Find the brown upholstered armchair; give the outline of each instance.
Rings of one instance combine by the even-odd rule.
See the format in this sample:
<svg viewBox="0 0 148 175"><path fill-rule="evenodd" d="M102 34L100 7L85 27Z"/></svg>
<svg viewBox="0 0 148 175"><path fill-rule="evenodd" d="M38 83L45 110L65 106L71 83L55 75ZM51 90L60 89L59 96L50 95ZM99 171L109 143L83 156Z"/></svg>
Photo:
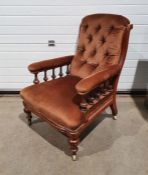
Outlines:
<svg viewBox="0 0 148 175"><path fill-rule="evenodd" d="M94 14L84 17L80 26L80 30L77 49L75 55L46 60L29 65L29 71L35 75L34 85L24 88L21 92L21 97L23 98L24 110L27 114L28 122L31 126L31 118L32 120L31 112L35 114L44 120L68 137L73 160L75 160L81 133L85 130L100 113L110 106L114 119L117 119L116 92L119 76L124 63L128 46L129 35L132 28L129 20L123 16L110 14ZM40 83L38 77L39 72L44 72L44 82ZM52 71L52 80L48 80L47 71ZM59 69L58 75L56 75L56 70Z"/></svg>

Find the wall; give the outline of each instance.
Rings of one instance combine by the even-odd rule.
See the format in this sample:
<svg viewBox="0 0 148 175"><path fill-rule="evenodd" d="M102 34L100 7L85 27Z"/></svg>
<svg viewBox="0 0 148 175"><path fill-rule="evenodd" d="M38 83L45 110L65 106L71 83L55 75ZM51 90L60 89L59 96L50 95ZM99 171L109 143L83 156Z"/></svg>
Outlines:
<svg viewBox="0 0 148 175"><path fill-rule="evenodd" d="M78 32L78 27L83 16L93 13L116 13L124 15L128 17L134 25L134 29L131 34L129 48L126 62L122 74L118 88L119 90L140 89L145 88L145 82L148 76L143 73L144 77L139 77L134 83L138 64L140 60L148 61L148 0L120 0L116 1L114 0L110 1L105 0L101 1L95 0L55 0L54 1L48 0L4 0L6 1L0 0L0 90L18 90L25 86L29 85L32 81L32 77L27 69L27 65L35 61L51 58L59 56L73 54L75 50L75 45ZM56 47L48 47L48 40L56 40ZM148 67L144 64L142 68L143 70L147 71Z"/></svg>

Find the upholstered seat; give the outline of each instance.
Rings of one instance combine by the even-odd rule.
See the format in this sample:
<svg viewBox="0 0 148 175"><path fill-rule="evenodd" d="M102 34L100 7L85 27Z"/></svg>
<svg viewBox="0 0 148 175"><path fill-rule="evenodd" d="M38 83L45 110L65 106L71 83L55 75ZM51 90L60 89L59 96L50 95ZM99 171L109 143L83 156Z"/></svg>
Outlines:
<svg viewBox="0 0 148 175"><path fill-rule="evenodd" d="M40 114L44 116L50 121L60 124L67 127L68 128L75 128L79 126L82 120L81 114L82 114L80 110L78 105L79 103L79 99L76 91L74 87L79 82L80 78L73 76L68 76L56 79L55 80L42 83L35 85L30 86L26 88L21 91L21 95L24 100L30 107L35 108L36 113Z"/></svg>
<svg viewBox="0 0 148 175"><path fill-rule="evenodd" d="M80 109L79 106L81 99L80 95L79 95L74 87L80 80L81 79L75 76L68 75L68 76L56 79L52 81L49 81L35 85L33 85L23 89L20 94L28 106L30 106L31 110L38 114L39 114L46 117L46 119L53 123L57 123L62 126L67 127L67 129L74 129L80 126L84 119L83 114ZM100 97L100 102L103 101L106 96L105 95ZM110 90L107 95L113 94Z"/></svg>
<svg viewBox="0 0 148 175"><path fill-rule="evenodd" d="M24 110L27 114L28 122L31 126L32 113L34 113L54 127L59 131L68 137L73 160L75 161L81 134L107 107L110 107L114 118L117 119L116 92L119 78L125 59L127 51L130 31L132 27L129 20L125 16L110 14L93 14L83 18L80 27L78 42L75 54L73 55L42 61L31 64L28 68L30 72L34 74L34 85L24 88L21 92L21 96L23 100ZM44 79L43 77L44 83L40 83L38 74L43 71ZM51 75L52 80L48 81L48 75Z"/></svg>

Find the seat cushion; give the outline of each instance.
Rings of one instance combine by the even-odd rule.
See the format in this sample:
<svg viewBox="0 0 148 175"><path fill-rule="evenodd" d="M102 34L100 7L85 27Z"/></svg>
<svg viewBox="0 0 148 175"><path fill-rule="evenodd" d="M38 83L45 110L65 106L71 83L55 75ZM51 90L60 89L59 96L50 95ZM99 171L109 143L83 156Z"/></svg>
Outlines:
<svg viewBox="0 0 148 175"><path fill-rule="evenodd" d="M75 87L76 83L81 79L75 76L68 75L68 76L60 78L46 82L30 86L26 88L25 88L21 91L21 95L24 100L25 103L30 106L33 111L44 116L48 120L54 123L56 123L71 129L76 128L81 124L82 120L81 112L79 108L78 104L80 100L80 96L76 93Z"/></svg>

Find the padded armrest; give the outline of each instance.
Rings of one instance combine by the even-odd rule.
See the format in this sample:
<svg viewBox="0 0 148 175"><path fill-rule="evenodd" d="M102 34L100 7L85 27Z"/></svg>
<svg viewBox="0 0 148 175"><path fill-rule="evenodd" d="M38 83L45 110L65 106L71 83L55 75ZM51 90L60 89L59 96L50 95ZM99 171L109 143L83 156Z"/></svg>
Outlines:
<svg viewBox="0 0 148 175"><path fill-rule="evenodd" d="M66 56L53 59L41 61L40 62L36 62L32 64L29 65L28 68L31 73L35 73L48 70L51 69L61 66L70 64L73 58L73 55L69 55L71 56Z"/></svg>
<svg viewBox="0 0 148 175"><path fill-rule="evenodd" d="M81 80L77 83L75 87L78 93L81 94L85 94L89 92L99 85L100 84L112 77L118 74L121 68L121 66L119 65L114 65L110 66L101 71L100 71Z"/></svg>

